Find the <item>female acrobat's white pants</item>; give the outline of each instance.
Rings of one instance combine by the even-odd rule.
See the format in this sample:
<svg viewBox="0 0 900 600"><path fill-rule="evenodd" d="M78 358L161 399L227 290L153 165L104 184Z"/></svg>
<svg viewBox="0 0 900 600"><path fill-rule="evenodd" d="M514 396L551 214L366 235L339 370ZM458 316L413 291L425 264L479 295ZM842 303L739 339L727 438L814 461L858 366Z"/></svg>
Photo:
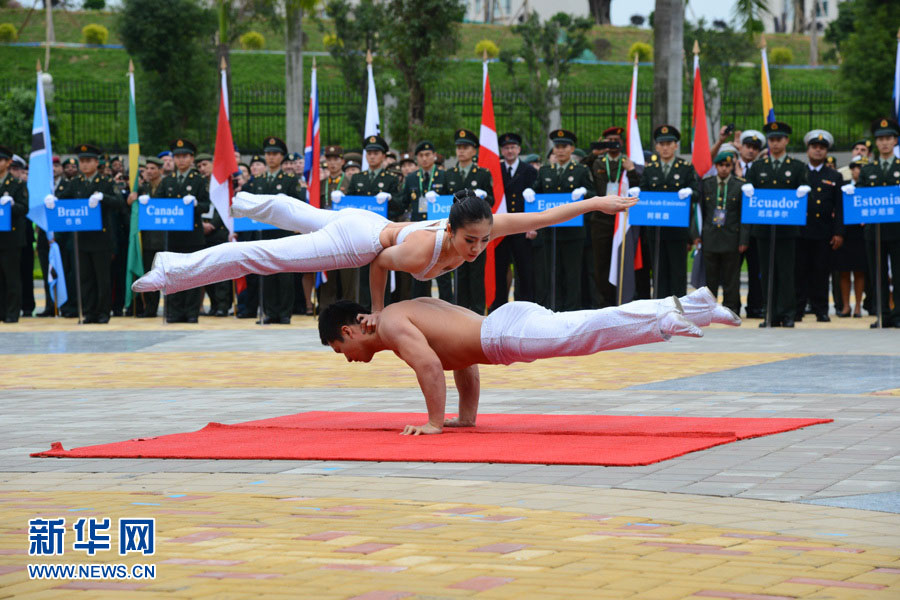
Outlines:
<svg viewBox="0 0 900 600"><path fill-rule="evenodd" d="M388 220L369 211L357 209L335 211L318 209L304 202L281 195L257 195L240 193L235 199L232 209L235 216L248 217L288 230L307 234L268 240L226 243L188 254L164 252L156 254L153 270L133 284L134 291L164 290L168 294L252 274L266 275L284 272L311 272L358 267L368 264L383 250L378 238Z"/></svg>
<svg viewBox="0 0 900 600"><path fill-rule="evenodd" d="M587 355L602 351L668 340L672 331L662 322L668 313L677 312L673 298L658 300L639 300L620 306L601 309L556 313L536 304L525 302L507 303L486 317L481 325L481 342L483 351L491 363L508 365L517 362L529 362L544 358ZM717 304L715 297L704 287L681 299L684 319L700 327L711 324Z"/></svg>

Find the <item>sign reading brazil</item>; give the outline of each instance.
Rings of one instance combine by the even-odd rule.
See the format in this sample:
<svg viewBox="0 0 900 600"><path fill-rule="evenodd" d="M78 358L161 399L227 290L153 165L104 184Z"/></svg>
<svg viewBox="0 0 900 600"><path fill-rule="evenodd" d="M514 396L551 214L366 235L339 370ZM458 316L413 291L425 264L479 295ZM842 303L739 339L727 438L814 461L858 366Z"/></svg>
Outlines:
<svg viewBox="0 0 900 600"><path fill-rule="evenodd" d="M139 204L138 221L139 229L143 231L193 231L194 219L194 205L185 205L181 198L150 198L147 204Z"/></svg>
<svg viewBox="0 0 900 600"><path fill-rule="evenodd" d="M647 192L641 191L637 204L630 208L628 218L630 224L638 226L688 227L690 214L690 198L680 199L677 192Z"/></svg>
<svg viewBox="0 0 900 600"><path fill-rule="evenodd" d="M377 202L375 196L366 196L344 195L339 203L332 202L332 209L337 211L352 208L366 210L380 215L387 218L387 201L380 204Z"/></svg>
<svg viewBox="0 0 900 600"><path fill-rule="evenodd" d="M900 222L900 186L885 186L881 187L857 188L854 194L843 194L844 224L861 224L895 222Z"/></svg>
<svg viewBox="0 0 900 600"><path fill-rule="evenodd" d="M795 189L756 189L754 195L749 197L745 193L742 197L742 208L741 217L742 223L751 224L782 225L806 225L807 197L798 198Z"/></svg>
<svg viewBox="0 0 900 600"><path fill-rule="evenodd" d="M525 212L528 213L540 212L573 202L570 193L559 193L557 194L536 194L533 202L525 202ZM552 227L581 227L583 224L583 215L579 215L567 221Z"/></svg>
<svg viewBox="0 0 900 600"><path fill-rule="evenodd" d="M102 229L102 210L101 205L90 209L88 198L81 199L61 199L56 201L54 209L46 209L48 231L60 232L83 231L96 231Z"/></svg>

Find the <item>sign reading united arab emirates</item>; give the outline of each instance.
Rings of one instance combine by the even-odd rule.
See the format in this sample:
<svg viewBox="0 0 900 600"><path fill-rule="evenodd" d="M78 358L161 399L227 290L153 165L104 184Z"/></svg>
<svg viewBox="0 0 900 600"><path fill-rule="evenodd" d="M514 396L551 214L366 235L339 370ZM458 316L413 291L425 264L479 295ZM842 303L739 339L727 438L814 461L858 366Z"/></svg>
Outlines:
<svg viewBox="0 0 900 600"><path fill-rule="evenodd" d="M12 204L6 204L4 205L0 205L0 231L11 231L11 222Z"/></svg>
<svg viewBox="0 0 900 600"><path fill-rule="evenodd" d="M843 194L843 211L845 224L861 224L895 222L900 222L900 186L885 186L879 187L856 188L855 194Z"/></svg>
<svg viewBox="0 0 900 600"><path fill-rule="evenodd" d="M277 227L245 217L234 217L233 222L234 232L247 232L252 231L273 230L278 229Z"/></svg>
<svg viewBox="0 0 900 600"><path fill-rule="evenodd" d="M434 202L428 202L427 213L428 220L437 220L444 219L449 217L450 210L453 204L453 195L438 195Z"/></svg>
<svg viewBox="0 0 900 600"><path fill-rule="evenodd" d="M573 202L571 197L571 193L560 193L556 194L536 194L533 202L525 202L525 212L528 213L540 212ZM579 215L571 219L553 226L554 227L579 227L583 225L583 215Z"/></svg>
<svg viewBox="0 0 900 600"><path fill-rule="evenodd" d="M681 200L676 192L647 192L641 191L637 204L630 208L628 218L630 224L638 226L685 227L689 227L691 197Z"/></svg>
<svg viewBox="0 0 900 600"><path fill-rule="evenodd" d="M807 197L798 198L795 189L756 189L753 196L748 197L745 193L742 197L742 208L741 217L742 223L751 224L778 225L806 225Z"/></svg>
<svg viewBox="0 0 900 600"><path fill-rule="evenodd" d="M88 198L81 199L65 199L56 201L54 209L46 209L48 231L59 232L88 231L102 230L102 210L101 206L90 208Z"/></svg>
<svg viewBox="0 0 900 600"><path fill-rule="evenodd" d="M139 229L143 231L191 231L194 227L194 204L185 205L181 198L150 198L146 204L139 204L138 221Z"/></svg>
<svg viewBox="0 0 900 600"><path fill-rule="evenodd" d="M360 209L375 213L387 218L387 200L383 203L379 204L376 200L375 196L366 196L344 195L341 199L339 203L332 202L332 210L338 211L350 208Z"/></svg>

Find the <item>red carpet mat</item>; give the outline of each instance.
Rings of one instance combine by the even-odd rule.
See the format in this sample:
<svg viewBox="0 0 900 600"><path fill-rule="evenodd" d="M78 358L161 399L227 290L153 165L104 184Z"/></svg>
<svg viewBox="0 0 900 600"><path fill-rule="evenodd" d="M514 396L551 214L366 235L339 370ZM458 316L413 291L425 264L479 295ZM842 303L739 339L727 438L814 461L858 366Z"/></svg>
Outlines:
<svg viewBox="0 0 900 600"><path fill-rule="evenodd" d="M622 466L646 465L738 440L784 432L831 421L827 419L771 418L716 418L571 415L479 414L477 428L445 428L442 435L402 436L398 434L406 424L422 424L426 416L418 413L308 412L275 418L228 425L213 422L198 431L64 450L60 442L53 443L50 451L34 453L33 457L291 460L338 460L371 461L517 463Z"/></svg>

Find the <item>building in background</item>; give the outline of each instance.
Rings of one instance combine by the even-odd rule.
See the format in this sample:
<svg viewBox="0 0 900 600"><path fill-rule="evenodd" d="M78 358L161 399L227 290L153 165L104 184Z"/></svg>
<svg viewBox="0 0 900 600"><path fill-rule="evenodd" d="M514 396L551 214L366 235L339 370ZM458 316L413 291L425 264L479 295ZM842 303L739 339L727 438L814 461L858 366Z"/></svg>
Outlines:
<svg viewBox="0 0 900 600"><path fill-rule="evenodd" d="M810 31L809 24L813 17L813 11L815 11L815 19L818 24L818 29L821 34L830 22L836 19L838 14L838 4L845 0L768 0L769 11L761 16L766 33L806 33Z"/></svg>
<svg viewBox="0 0 900 600"><path fill-rule="evenodd" d="M590 16L590 8L588 0L467 0L467 9L464 18L466 22L480 23L515 24L519 22L529 13L536 12L543 23L555 14L561 12L576 16Z"/></svg>

